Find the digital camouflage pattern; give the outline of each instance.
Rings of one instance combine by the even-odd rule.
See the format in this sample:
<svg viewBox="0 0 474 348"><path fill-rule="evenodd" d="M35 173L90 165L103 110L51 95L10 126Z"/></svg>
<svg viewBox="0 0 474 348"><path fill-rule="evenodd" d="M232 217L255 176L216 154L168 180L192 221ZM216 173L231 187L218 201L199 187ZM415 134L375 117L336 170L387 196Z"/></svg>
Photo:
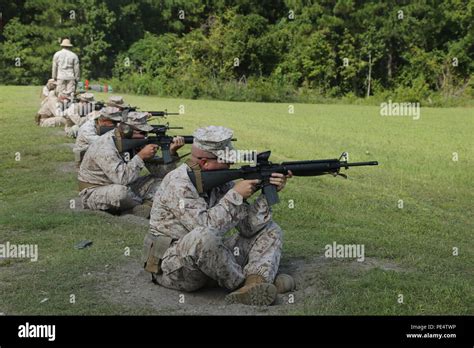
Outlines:
<svg viewBox="0 0 474 348"><path fill-rule="evenodd" d="M70 50L64 48L59 51L55 53L53 57L52 68L52 79L57 80L57 91L58 95L62 92L71 95L73 92L74 94L76 82L80 80L79 60L78 56Z"/></svg>
<svg viewBox="0 0 474 348"><path fill-rule="evenodd" d="M137 154L127 163L117 149L113 139L114 130L101 136L94 142L90 146L88 150L85 154L78 173L78 181L94 186L83 189L80 193L84 207L94 210L116 210L121 211L130 209L146 200L151 200L164 175L176 167L174 163L164 166L159 176L151 175L140 177L140 171L146 165Z"/></svg>
<svg viewBox="0 0 474 348"><path fill-rule="evenodd" d="M88 120L79 128L78 133L73 151L77 159L77 156L86 151L90 145L100 137L97 133L96 124L96 120L97 119L93 118Z"/></svg>
<svg viewBox="0 0 474 348"><path fill-rule="evenodd" d="M187 174L188 166L184 164L166 176L155 194L150 221L150 235L167 235L175 240L163 257L161 267L163 273L156 276L158 283L166 287L189 291L193 291L203 287L210 278L216 280L220 286L233 290L240 286L248 275L255 274L263 276L268 283L273 283L279 266L282 244L282 229L272 220L271 211L264 196L257 197L254 203L249 204L232 188L234 183L228 183L214 189L208 194L200 196ZM225 235L234 227L239 231L230 237Z"/></svg>

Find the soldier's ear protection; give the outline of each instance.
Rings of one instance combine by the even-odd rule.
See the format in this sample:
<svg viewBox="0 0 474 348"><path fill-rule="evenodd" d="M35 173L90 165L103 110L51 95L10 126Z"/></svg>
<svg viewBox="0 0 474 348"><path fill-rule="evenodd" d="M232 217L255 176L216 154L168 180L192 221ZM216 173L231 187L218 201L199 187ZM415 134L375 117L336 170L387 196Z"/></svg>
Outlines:
<svg viewBox="0 0 474 348"><path fill-rule="evenodd" d="M124 138L125 138L129 139L133 137L133 128L127 124L123 123L120 123L118 127Z"/></svg>

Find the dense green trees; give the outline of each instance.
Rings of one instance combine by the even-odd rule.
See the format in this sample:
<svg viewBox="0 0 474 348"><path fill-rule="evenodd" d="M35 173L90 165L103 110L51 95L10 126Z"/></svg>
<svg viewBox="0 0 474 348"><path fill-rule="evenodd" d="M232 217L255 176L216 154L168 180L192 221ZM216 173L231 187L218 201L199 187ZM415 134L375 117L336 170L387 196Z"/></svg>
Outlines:
<svg viewBox="0 0 474 348"><path fill-rule="evenodd" d="M415 1L343 0L262 0L148 0L142 1L82 0L57 2L42 0L18 1L14 4L1 0L3 30L0 37L0 82L14 84L42 84L50 75L50 62L60 37L70 37L81 60L83 78L111 80L116 89L147 94L244 100L296 100L313 101L323 97L362 97L370 95L434 102L441 98L473 97L472 76L474 69L474 0Z"/></svg>

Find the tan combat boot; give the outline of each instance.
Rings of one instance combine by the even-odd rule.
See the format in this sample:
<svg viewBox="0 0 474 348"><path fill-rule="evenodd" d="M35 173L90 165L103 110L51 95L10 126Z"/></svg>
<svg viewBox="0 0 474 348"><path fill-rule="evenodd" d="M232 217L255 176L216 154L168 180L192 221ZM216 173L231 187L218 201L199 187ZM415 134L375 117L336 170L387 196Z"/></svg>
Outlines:
<svg viewBox="0 0 474 348"><path fill-rule="evenodd" d="M295 282L292 276L285 274L281 273L276 276L274 283L275 286L278 294L282 294L294 290L296 286Z"/></svg>
<svg viewBox="0 0 474 348"><path fill-rule="evenodd" d="M277 293L276 287L272 284L267 282L262 276L258 275L249 275L246 279L244 286L226 296L226 303L230 304L237 303L248 305L266 306L270 305L275 301Z"/></svg>

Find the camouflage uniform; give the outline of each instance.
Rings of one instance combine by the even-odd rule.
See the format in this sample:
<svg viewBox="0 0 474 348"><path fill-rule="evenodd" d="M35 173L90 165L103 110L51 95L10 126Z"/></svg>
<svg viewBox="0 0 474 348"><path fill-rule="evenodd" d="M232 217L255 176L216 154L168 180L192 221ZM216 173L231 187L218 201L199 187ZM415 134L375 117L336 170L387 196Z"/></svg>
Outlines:
<svg viewBox="0 0 474 348"><path fill-rule="evenodd" d="M43 87L42 92L40 97L43 105L43 101L49 96L50 92L55 90L57 84L56 83L53 79L49 79L46 85Z"/></svg>
<svg viewBox="0 0 474 348"><path fill-rule="evenodd" d="M90 144L97 140L100 136L97 134L96 123L96 119L94 118L87 121L79 128L78 133L73 151L76 155L77 154L85 153Z"/></svg>
<svg viewBox="0 0 474 348"><path fill-rule="evenodd" d="M58 100L54 90L49 90L45 91L44 88L42 94L42 99L40 109L38 110L36 118L37 124L40 124L41 120L52 117L54 116L53 111L56 107L57 101ZM46 91L48 93L45 95ZM46 88L47 90L47 87L43 87Z"/></svg>
<svg viewBox="0 0 474 348"><path fill-rule="evenodd" d="M50 90L46 85L43 87L40 97L42 102L45 98L47 98L48 97Z"/></svg>
<svg viewBox="0 0 474 348"><path fill-rule="evenodd" d="M261 195L251 204L245 201L241 195L234 190L232 182L213 189L209 193L199 194L186 173L190 169L187 164L183 164L165 177L155 196L151 214L149 234L145 238L145 253L150 240L164 235L173 239L171 245L162 256L161 271L154 275L157 283L163 286L188 291L193 291L203 287L210 278L216 280L220 286L232 290L240 286L248 275L261 275L268 282L272 284L279 266L282 246L282 230L272 219L271 211L265 197ZM225 236L234 226L239 231L231 236ZM199 132L195 132L196 143Z"/></svg>
<svg viewBox="0 0 474 348"><path fill-rule="evenodd" d="M80 126L81 126L96 115L94 111L94 95L91 93L84 93L79 96L79 102L73 103L65 110L64 115L66 119L66 124L65 131L68 136L75 138L77 137Z"/></svg>
<svg viewBox="0 0 474 348"><path fill-rule="evenodd" d="M99 137L95 142L91 144L85 155L80 167L78 175L80 186L84 187L79 194L81 196L84 207L93 210L125 211L132 208L137 205L142 204L144 200L152 200L155 192L162 179L169 171L173 170L176 166L174 162L168 165L163 165L161 173L154 175L140 176L140 171L145 166L144 162L137 154L127 163L118 151L113 138L116 132L112 131ZM131 118L135 114L141 114L146 115L143 113L129 113L127 117ZM127 124L137 125L127 121Z"/></svg>
<svg viewBox="0 0 474 348"><path fill-rule="evenodd" d="M68 126L68 120L64 117L65 111L69 108L71 104L67 102L63 102L55 95L54 91L50 91L48 98L44 100L43 106L40 112L45 115L49 115L46 118L42 117L40 123L40 127L49 127ZM63 92L60 96L67 97Z"/></svg>
<svg viewBox="0 0 474 348"><path fill-rule="evenodd" d="M52 65L52 78L57 81L57 93L59 94L63 92L69 95L73 94L76 87L76 82L80 79L79 61L78 56L67 48L72 47L72 45L68 39L64 39L61 44L62 49L54 54Z"/></svg>
<svg viewBox="0 0 474 348"><path fill-rule="evenodd" d="M88 120L80 126L73 151L75 155L76 162L80 163L83 156L90 145L100 137L98 133L97 124L97 118L102 117L118 122L122 121L122 114L118 108L107 107L102 109L101 111L95 111L91 113L87 116Z"/></svg>

